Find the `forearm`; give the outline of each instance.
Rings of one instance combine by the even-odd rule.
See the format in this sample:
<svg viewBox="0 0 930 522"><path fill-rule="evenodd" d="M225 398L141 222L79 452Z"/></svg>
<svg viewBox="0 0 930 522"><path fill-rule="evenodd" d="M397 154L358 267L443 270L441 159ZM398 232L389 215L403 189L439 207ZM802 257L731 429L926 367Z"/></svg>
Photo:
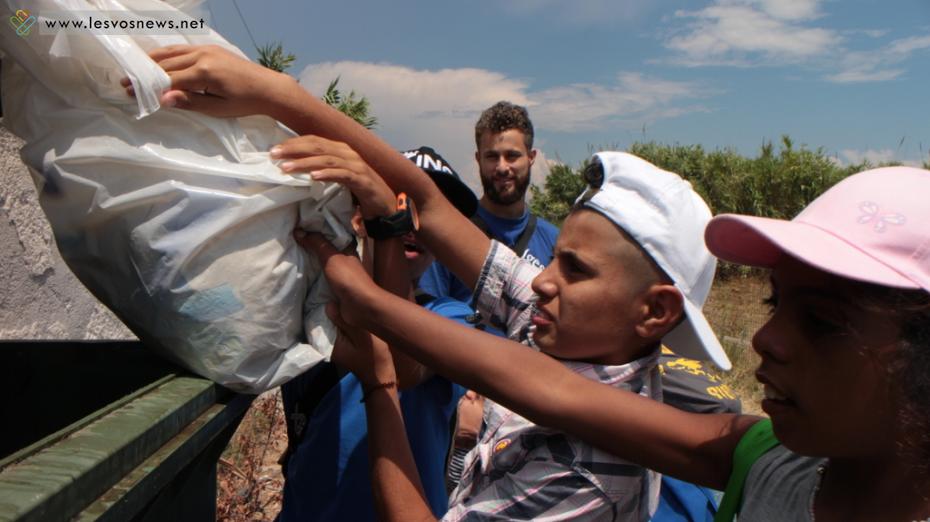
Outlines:
<svg viewBox="0 0 930 522"><path fill-rule="evenodd" d="M394 295L408 299L412 296L412 291L402 238L390 238L374 241L374 260L373 269L374 281L382 288ZM391 351L397 375L397 381L399 389L407 389L417 385L424 381L432 375L429 369L406 354L391 347Z"/></svg>
<svg viewBox="0 0 930 522"><path fill-rule="evenodd" d="M315 97L292 80L274 80L273 97L269 96L264 106L266 114L280 121L300 134L314 134L328 139L346 143L396 192L404 192L413 199L418 209L421 227L417 236L436 257L465 283L472 287L477 280L489 239L449 203L429 176L370 131Z"/></svg>
<svg viewBox="0 0 930 522"><path fill-rule="evenodd" d="M389 387L372 389L368 394L365 402L368 427L368 437L371 477L373 497L379 520L390 521L400 521L435 520L427 503L407 438L398 397L395 391Z"/></svg>
<svg viewBox="0 0 930 522"><path fill-rule="evenodd" d="M513 342L470 329L440 318L430 317L429 313L382 295L369 300L366 327L439 373L494 400L537 423L571 433L620 457L683 479L718 488L723 487L729 474L732 452L739 437L756 419L729 415L700 415L685 413L652 400L589 380L576 374L555 359Z"/></svg>

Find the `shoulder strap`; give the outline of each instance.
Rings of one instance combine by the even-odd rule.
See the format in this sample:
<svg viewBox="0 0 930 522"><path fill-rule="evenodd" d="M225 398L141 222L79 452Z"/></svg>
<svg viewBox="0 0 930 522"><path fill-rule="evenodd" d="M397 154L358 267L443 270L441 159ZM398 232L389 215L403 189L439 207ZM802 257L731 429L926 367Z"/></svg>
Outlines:
<svg viewBox="0 0 930 522"><path fill-rule="evenodd" d="M470 219L489 239L494 239L502 243L506 243L503 239L499 237L491 231L489 226L480 216L477 212L471 216Z"/></svg>
<svg viewBox="0 0 930 522"><path fill-rule="evenodd" d="M740 507L745 481L752 466L759 458L779 443L773 432L771 419L764 419L751 426L743 436L734 451L732 471L716 515L714 519L715 522L732 522Z"/></svg>
<svg viewBox="0 0 930 522"><path fill-rule="evenodd" d="M519 256L523 256L527 250L528 244L534 233L537 225L537 218L534 214L530 213L526 226L515 244L513 248L514 252Z"/></svg>
<svg viewBox="0 0 930 522"><path fill-rule="evenodd" d="M523 231L517 239L513 247L508 247L522 257L526 251L528 244L534 233L537 225L537 217L530 212L527 223ZM470 219L488 238L496 240L506 246L507 242L496 234L492 232L488 224L476 213Z"/></svg>
<svg viewBox="0 0 930 522"><path fill-rule="evenodd" d="M430 294L418 286L414 292L415 301L421 306L425 306L430 303L436 300L438 298Z"/></svg>

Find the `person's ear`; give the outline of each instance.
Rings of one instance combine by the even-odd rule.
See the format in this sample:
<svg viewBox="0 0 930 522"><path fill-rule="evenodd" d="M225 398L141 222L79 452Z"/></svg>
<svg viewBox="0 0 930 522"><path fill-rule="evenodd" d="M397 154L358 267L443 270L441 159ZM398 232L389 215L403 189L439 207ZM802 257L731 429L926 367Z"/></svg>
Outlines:
<svg viewBox="0 0 930 522"><path fill-rule="evenodd" d="M474 155L476 163L480 164L481 163L480 159L479 150L475 150Z"/></svg>
<svg viewBox="0 0 930 522"><path fill-rule="evenodd" d="M683 297L680 291L673 285L665 283L658 283L653 285L642 295L642 315L635 328L637 334L644 339L653 340L659 340L676 326L683 317L684 311Z"/></svg>
<svg viewBox="0 0 930 522"><path fill-rule="evenodd" d="M356 209L352 216L350 221L354 233L357 237L362 239L367 238L367 231L365 227L364 222L360 209L357 206Z"/></svg>
<svg viewBox="0 0 930 522"><path fill-rule="evenodd" d="M534 164L537 153L537 149L533 148L528 152L528 157L530 166L531 168Z"/></svg>

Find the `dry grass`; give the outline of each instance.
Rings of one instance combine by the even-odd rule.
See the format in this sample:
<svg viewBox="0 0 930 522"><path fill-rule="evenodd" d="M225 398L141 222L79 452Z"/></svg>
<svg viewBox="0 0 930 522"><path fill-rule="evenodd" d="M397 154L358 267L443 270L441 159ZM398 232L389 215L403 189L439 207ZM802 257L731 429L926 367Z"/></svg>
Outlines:
<svg viewBox="0 0 930 522"><path fill-rule="evenodd" d="M217 469L217 520L234 522L245 521L273 521L280 510L283 485L283 479L278 461L287 444L283 412L279 390L274 390L256 398L220 459Z"/></svg>
<svg viewBox="0 0 930 522"><path fill-rule="evenodd" d="M715 283L704 309L705 314L713 327L733 364L733 369L722 377L742 400L744 413L763 414L759 407L762 396L762 388L753 375L759 364L759 357L751 348L752 335L764 324L768 317L768 307L761 302L769 295L769 285L765 278L758 276L735 277Z"/></svg>

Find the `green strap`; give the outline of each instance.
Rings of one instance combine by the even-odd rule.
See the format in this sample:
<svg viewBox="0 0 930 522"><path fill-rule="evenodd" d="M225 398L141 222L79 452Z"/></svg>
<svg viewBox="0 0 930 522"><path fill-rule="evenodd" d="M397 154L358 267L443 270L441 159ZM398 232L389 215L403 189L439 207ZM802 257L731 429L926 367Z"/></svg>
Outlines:
<svg viewBox="0 0 930 522"><path fill-rule="evenodd" d="M779 443L773 432L771 419L763 419L748 429L739 442L734 452L732 472L728 481L725 491L714 520L716 522L732 522L741 505L743 490L746 478L753 464L763 455Z"/></svg>

